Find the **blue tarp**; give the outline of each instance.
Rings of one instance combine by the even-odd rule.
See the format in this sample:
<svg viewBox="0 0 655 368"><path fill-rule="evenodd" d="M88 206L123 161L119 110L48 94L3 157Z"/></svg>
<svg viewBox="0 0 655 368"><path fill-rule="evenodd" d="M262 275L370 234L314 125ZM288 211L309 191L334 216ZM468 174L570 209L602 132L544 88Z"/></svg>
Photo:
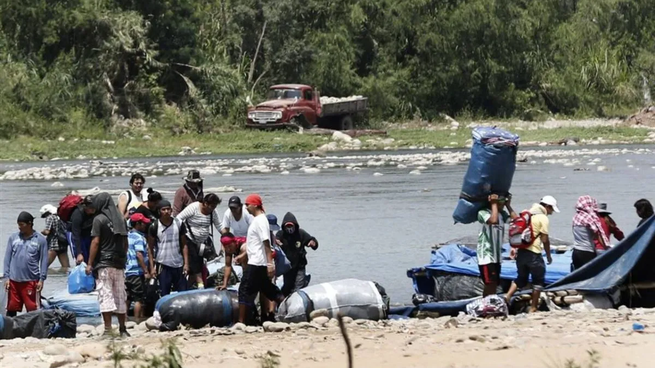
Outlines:
<svg viewBox="0 0 655 368"><path fill-rule="evenodd" d="M549 286L547 290L551 291L564 290L573 290L592 292L607 292L623 284L630 274L632 283L648 281L655 281L655 271L653 271L653 261L655 254L655 217L652 217L610 250L604 253L574 272Z"/></svg>
<svg viewBox="0 0 655 368"><path fill-rule="evenodd" d="M465 246L456 244L450 244L436 250L432 250L431 260L430 264L420 268L415 268L407 270L407 276L413 279L414 288L417 293L433 295L434 284L432 277L435 271L439 271L478 277L480 276L475 250L470 249ZM546 285L551 284L561 279L570 273L571 261L571 252L570 250L562 254L552 254L553 263L546 266ZM506 280L514 280L517 276L516 262L509 259L509 255L510 247L508 243L503 246L503 260L501 270L501 279Z"/></svg>
<svg viewBox="0 0 655 368"><path fill-rule="evenodd" d="M519 140L518 136L504 130L493 127L479 127L472 130L473 144L471 150L471 157L467 171L464 177L461 195L453 214L453 221L466 224L475 222L477 218L477 212L486 204L488 195L493 193L506 196L511 186L516 164L516 156Z"/></svg>
<svg viewBox="0 0 655 368"><path fill-rule="evenodd" d="M100 315L100 309L98 301L98 297L96 292L77 294L71 294L65 289L54 292L51 296L44 300L42 300L42 304L45 309L49 309L60 308L74 313L78 317L94 317Z"/></svg>

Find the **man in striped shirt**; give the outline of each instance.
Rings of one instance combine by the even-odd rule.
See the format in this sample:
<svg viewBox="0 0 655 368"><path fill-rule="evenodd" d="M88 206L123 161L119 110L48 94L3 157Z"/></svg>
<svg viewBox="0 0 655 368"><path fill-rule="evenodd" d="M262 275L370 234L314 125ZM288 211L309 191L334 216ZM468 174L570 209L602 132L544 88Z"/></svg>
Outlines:
<svg viewBox="0 0 655 368"><path fill-rule="evenodd" d="M133 228L128 235L128 246L127 259L125 271L125 286L127 293L127 305L128 309L131 302L135 302L134 309L134 317L138 319L143 319L143 311L142 307L145 302L146 290L146 279L150 278L146 248L146 244L145 233L151 220L140 213L136 213L130 216L130 222Z"/></svg>

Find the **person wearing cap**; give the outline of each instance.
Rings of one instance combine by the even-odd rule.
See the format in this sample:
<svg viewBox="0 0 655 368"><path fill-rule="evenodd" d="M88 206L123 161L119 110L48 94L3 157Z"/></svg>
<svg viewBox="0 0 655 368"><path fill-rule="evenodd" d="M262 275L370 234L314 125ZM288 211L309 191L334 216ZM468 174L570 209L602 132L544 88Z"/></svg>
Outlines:
<svg viewBox="0 0 655 368"><path fill-rule="evenodd" d="M262 293L267 299L280 303L284 298L281 292L271 280L275 275L275 266L272 255L270 240L270 232L269 223L264 210L262 198L256 194L251 194L246 198L245 203L248 211L254 218L248 230L246 244L246 250L248 261L238 290L239 306L239 322L250 324L254 323L251 315L257 294Z"/></svg>
<svg viewBox="0 0 655 368"><path fill-rule="evenodd" d="M277 233L276 237L280 245L291 265L291 269L283 274L284 282L282 293L286 296L306 286L306 278L307 252L306 247L315 250L319 247L317 239L301 228L295 216L291 212L287 212L283 218L282 225L282 230Z"/></svg>
<svg viewBox="0 0 655 368"><path fill-rule="evenodd" d="M574 241L573 245L572 262L572 270L578 269L585 265L596 257L596 248L607 249L609 242L608 234L604 232L601 219L597 212L598 206L596 199L588 195L578 197L575 208L576 212L572 221L572 229Z"/></svg>
<svg viewBox="0 0 655 368"><path fill-rule="evenodd" d="M119 196L117 205L119 213L121 213L125 219L128 219L131 214L144 202L143 195L143 187L146 181L145 177L139 173L134 173L131 177L129 182L130 186L129 190L122 192Z"/></svg>
<svg viewBox="0 0 655 368"><path fill-rule="evenodd" d="M105 329L104 336L108 337L113 336L112 329L112 315L116 315L119 323L119 332L121 337L129 337L125 324L127 311L125 283L125 270L127 258L128 241L127 223L108 193L103 192L91 197L90 202L84 208L87 215L94 216L91 233L92 239L86 273L93 274L96 279L96 288L100 310L103 320Z"/></svg>
<svg viewBox="0 0 655 368"><path fill-rule="evenodd" d="M221 232L224 234L230 232L236 237L246 237L248 229L252 221L253 217L248 212L238 196L232 196L228 202L228 208L225 212L223 217L222 226L223 228Z"/></svg>
<svg viewBox="0 0 655 368"><path fill-rule="evenodd" d="M184 179L185 183L179 188L177 190L174 195L173 207L173 211L172 215L175 217L185 209L189 205L192 203L202 201L204 196L203 189L203 180L198 170L189 170L186 177Z"/></svg>
<svg viewBox="0 0 655 368"><path fill-rule="evenodd" d="M610 216L612 212L609 211L607 203L599 203L598 206L597 213L601 220L601 224L603 231L609 240L612 235L619 241L623 240L625 236L611 216ZM606 251L611 247L608 243L606 248L599 240L595 240L595 245L596 253L599 255Z"/></svg>
<svg viewBox="0 0 655 368"><path fill-rule="evenodd" d="M151 222L149 218L140 213L135 213L129 217L132 228L128 235L128 243L127 260L125 268L125 287L127 295L126 307L129 307L130 303L134 301L134 317L141 320L144 317L142 308L145 302L146 292L146 279L150 279L149 264L146 249L147 248L145 234Z"/></svg>
<svg viewBox="0 0 655 368"><path fill-rule="evenodd" d="M45 228L41 232L46 238L49 246L48 255L48 267L54 262L55 258L59 259L62 268L69 268L70 266L68 255L68 243L65 226L57 214L57 208L52 205L48 204L40 208L41 218L45 219Z"/></svg>
<svg viewBox="0 0 655 368"><path fill-rule="evenodd" d="M548 265L552 263L552 258L550 249L549 230L549 215L560 212L555 198L551 196L544 196L539 203L534 203L530 210L531 216L531 226L534 236L534 241L528 248L516 250L517 277L512 283L504 299L509 303L513 295L518 289L527 286L530 275L532 279L533 290L530 311L531 313L537 311L540 295L543 289L545 281L546 266L541 252L545 250Z"/></svg>
<svg viewBox="0 0 655 368"><path fill-rule="evenodd" d="M21 212L17 219L18 231L9 237L5 253L4 266L5 289L8 293L6 310L8 316L15 316L23 310L23 304L28 312L38 309L39 294L47 277L48 259L48 243L45 237L33 229L34 218L29 212Z"/></svg>
<svg viewBox="0 0 655 368"><path fill-rule="evenodd" d="M172 217L172 208L171 204L168 200L162 199L159 203L158 214L159 212L159 219L154 221L148 231L148 251L152 276L158 279L162 297L169 294L173 289L178 292L188 290L187 281L185 277L189 272L188 255L188 248L186 243L185 228L179 219Z"/></svg>

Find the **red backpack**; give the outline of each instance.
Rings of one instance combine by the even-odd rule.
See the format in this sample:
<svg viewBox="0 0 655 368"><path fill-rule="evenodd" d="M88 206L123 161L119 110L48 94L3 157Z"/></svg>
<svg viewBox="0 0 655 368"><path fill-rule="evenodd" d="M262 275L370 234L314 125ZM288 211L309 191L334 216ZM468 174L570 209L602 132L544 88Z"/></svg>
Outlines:
<svg viewBox="0 0 655 368"><path fill-rule="evenodd" d="M508 234L509 236L509 242L512 247L520 249L524 249L530 247L535 240L535 235L533 231L531 220L532 214L526 210L521 212L518 216L510 221Z"/></svg>
<svg viewBox="0 0 655 368"><path fill-rule="evenodd" d="M63 222L69 222L72 213L76 206L81 203L83 199L80 195L70 194L60 200L57 214Z"/></svg>

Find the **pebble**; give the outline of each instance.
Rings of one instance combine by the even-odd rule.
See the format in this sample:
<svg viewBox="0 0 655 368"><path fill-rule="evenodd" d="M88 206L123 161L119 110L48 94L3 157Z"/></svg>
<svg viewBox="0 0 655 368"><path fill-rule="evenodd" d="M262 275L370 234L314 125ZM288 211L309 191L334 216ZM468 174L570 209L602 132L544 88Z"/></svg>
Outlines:
<svg viewBox="0 0 655 368"><path fill-rule="evenodd" d="M281 322L275 322L264 326L264 330L270 332L281 332L290 329L289 325L287 323Z"/></svg>
<svg viewBox="0 0 655 368"><path fill-rule="evenodd" d="M454 317L450 317L444 324L444 327L449 328L457 328L459 325L458 319Z"/></svg>
<svg viewBox="0 0 655 368"><path fill-rule="evenodd" d="M107 348L104 344L98 343L93 343L74 347L72 350L84 357L89 357L93 359L98 359L102 358L107 350Z"/></svg>
<svg viewBox="0 0 655 368"><path fill-rule="evenodd" d="M333 318L329 320L326 325L330 327L334 327L339 326L339 321L337 319Z"/></svg>
<svg viewBox="0 0 655 368"><path fill-rule="evenodd" d="M49 344L44 348L43 353L47 355L58 355L67 350L66 347L60 344Z"/></svg>
<svg viewBox="0 0 655 368"><path fill-rule="evenodd" d="M137 323L133 321L128 321L125 323L126 329L134 329L137 325Z"/></svg>
<svg viewBox="0 0 655 368"><path fill-rule="evenodd" d="M330 318L325 316L318 316L312 320L312 322L320 326L323 326L330 321Z"/></svg>
<svg viewBox="0 0 655 368"><path fill-rule="evenodd" d="M246 333L253 333L260 332L259 328L255 326L247 326L245 330Z"/></svg>
<svg viewBox="0 0 655 368"><path fill-rule="evenodd" d="M316 319L315 318L323 316L324 317L328 317L329 319L330 313L327 309L318 309L313 311L309 314L310 320Z"/></svg>
<svg viewBox="0 0 655 368"><path fill-rule="evenodd" d="M349 324L353 322L353 318L352 318L348 316L344 316L342 319L344 323L345 324Z"/></svg>
<svg viewBox="0 0 655 368"><path fill-rule="evenodd" d="M77 332L80 333L92 333L95 331L95 327L87 324L84 324L77 326Z"/></svg>
<svg viewBox="0 0 655 368"><path fill-rule="evenodd" d="M245 331L246 327L246 325L240 322L235 324L230 328L230 330L235 331ZM268 322L264 322L264 327L266 330L266 323L271 321L266 321Z"/></svg>

